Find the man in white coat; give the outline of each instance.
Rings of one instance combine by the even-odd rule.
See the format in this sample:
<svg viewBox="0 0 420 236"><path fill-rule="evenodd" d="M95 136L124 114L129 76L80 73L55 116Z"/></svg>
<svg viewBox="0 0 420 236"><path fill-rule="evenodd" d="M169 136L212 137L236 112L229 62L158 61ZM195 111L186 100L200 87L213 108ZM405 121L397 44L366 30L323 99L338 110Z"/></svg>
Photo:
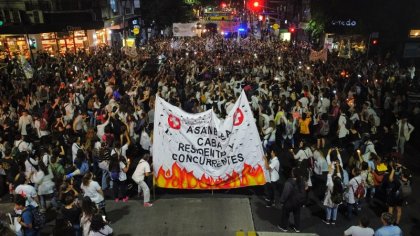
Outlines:
<svg viewBox="0 0 420 236"><path fill-rule="evenodd" d="M405 144L408 140L409 141L411 134L414 130L414 126L409 123L408 122L406 117L401 117L401 119L397 121L398 130L397 139L397 145L398 151L402 154L404 154L404 150Z"/></svg>

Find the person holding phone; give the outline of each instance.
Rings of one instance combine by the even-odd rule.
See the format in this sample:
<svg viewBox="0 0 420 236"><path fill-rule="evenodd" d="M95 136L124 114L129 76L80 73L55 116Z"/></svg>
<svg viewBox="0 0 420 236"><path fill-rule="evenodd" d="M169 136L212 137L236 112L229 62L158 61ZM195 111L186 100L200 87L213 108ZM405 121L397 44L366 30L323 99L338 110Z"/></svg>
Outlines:
<svg viewBox="0 0 420 236"><path fill-rule="evenodd" d="M101 214L95 214L92 218L90 227L89 236L109 236L113 235L113 230L109 225L107 221L105 220Z"/></svg>

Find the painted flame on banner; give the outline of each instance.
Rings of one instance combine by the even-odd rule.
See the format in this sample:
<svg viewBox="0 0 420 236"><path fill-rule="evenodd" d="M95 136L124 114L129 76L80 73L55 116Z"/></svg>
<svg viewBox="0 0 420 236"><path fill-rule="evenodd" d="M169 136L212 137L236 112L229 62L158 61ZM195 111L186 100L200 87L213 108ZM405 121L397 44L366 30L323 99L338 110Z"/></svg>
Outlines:
<svg viewBox="0 0 420 236"><path fill-rule="evenodd" d="M259 164L255 168L245 163L241 174L234 172L229 175L225 180L220 179L222 178L214 179L211 177L206 177L204 174L199 180L194 176L192 172L189 172L185 169L178 166L175 162L172 167L172 171L168 170L165 171L162 167L158 170L158 174L155 178L155 182L158 187L166 188L187 189L227 189L243 187L250 186L261 185L265 184L264 170Z"/></svg>

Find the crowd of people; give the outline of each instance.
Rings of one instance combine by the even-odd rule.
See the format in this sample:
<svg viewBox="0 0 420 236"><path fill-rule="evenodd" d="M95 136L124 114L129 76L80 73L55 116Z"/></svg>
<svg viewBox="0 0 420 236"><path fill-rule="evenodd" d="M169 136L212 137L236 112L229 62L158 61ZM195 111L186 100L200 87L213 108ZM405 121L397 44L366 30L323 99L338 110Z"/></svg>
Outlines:
<svg viewBox="0 0 420 236"><path fill-rule="evenodd" d="M309 61L310 44L302 43L288 43L271 40L225 39L216 36L209 38L179 39L157 39L134 51L105 48L53 56L39 51L33 65L34 77L26 79L16 59L11 59L1 75L0 86L0 195L12 197L15 205L17 235L38 235L44 220L44 212L52 210L58 213L55 235L108 235L112 233L106 211L104 190L111 189L114 202L127 202L131 196L141 195L144 200L144 207L151 207L150 192L154 110L154 100L157 95L190 113L197 113L211 108L222 118L228 114L240 92L245 90L254 113L264 149L267 154L267 168L271 174L266 186L267 208L282 204L282 215L278 226L281 231L300 230L300 207L312 203L308 193L313 193L326 207L325 224L334 225L338 217L337 209L344 205L349 219L367 203L377 198L386 203L390 211L381 216L385 226L377 231L375 235L389 235L382 232L398 231L403 208L411 191L411 171L401 164L406 144L415 133L413 117L417 117L420 110L417 104L409 104L407 92L415 77L410 70L389 57L369 59L360 54L351 59L339 58L333 52L326 61ZM344 235L372 235L373 230L366 230L370 220L362 218L359 226L351 226ZM294 215L294 223L291 228L288 221L291 211Z"/></svg>

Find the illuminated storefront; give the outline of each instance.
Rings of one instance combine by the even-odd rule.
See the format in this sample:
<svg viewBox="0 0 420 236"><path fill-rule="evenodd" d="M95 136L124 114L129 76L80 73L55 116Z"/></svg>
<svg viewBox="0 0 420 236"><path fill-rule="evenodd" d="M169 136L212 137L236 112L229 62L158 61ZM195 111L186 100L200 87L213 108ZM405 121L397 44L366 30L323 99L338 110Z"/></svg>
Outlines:
<svg viewBox="0 0 420 236"><path fill-rule="evenodd" d="M17 54L24 55L25 57L29 57L30 53L29 52L29 48L26 39L23 35L1 35L0 38L2 51L3 51L10 55Z"/></svg>

